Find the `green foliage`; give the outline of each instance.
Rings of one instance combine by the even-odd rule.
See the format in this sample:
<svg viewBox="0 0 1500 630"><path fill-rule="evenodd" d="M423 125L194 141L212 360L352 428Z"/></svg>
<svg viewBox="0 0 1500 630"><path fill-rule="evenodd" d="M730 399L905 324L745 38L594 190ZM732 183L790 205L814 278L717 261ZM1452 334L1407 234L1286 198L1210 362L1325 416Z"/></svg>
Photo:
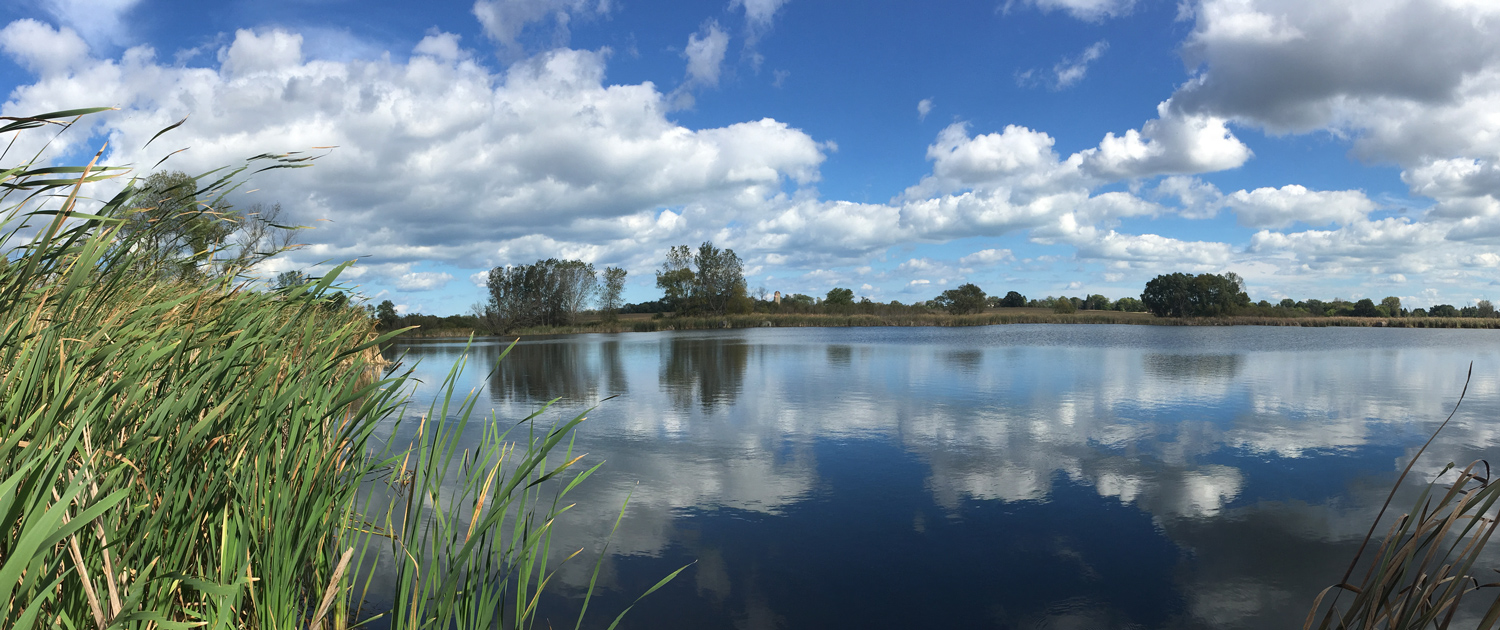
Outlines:
<svg viewBox="0 0 1500 630"><path fill-rule="evenodd" d="M1028 304L1025 296L1015 291L1009 291L1000 301L999 307L1014 308L1024 307Z"/></svg>
<svg viewBox="0 0 1500 630"><path fill-rule="evenodd" d="M556 571L547 565L551 527L562 497L595 469L576 471L578 459L565 451L569 434L581 417L547 430L526 422L513 438L491 424L470 420L474 398L449 409L457 374L452 374L426 417L448 419L422 423L412 448L372 440L375 429L398 430L411 370L386 375L377 347L398 332L376 336L363 309L348 307L333 285L345 264L316 281L275 292L246 291L237 277L242 268L189 283L165 274L140 274L160 252L139 245L151 235L117 230L140 205L129 189L87 216L74 210L79 187L115 175L115 169L56 167L37 172L24 165L0 173L0 248L11 260L0 271L0 628L64 628L345 629L385 611L360 611L367 598L393 602L392 629L470 627L533 628L537 595ZM454 451L462 431L485 431L479 450L456 459ZM373 579L382 549L394 549L395 584ZM254 166L295 167L303 157L266 155L251 159ZM25 119L0 129L13 130L76 112Z"/></svg>
<svg viewBox="0 0 1500 630"><path fill-rule="evenodd" d="M581 309L590 301L597 290L597 278L592 264L574 260L545 259L529 265L498 266L489 271L487 281L488 301L482 308L483 322L494 332L503 333L530 326L558 326L571 324Z"/></svg>
<svg viewBox="0 0 1500 630"><path fill-rule="evenodd" d="M971 283L966 283L954 289L947 290L934 300L937 307L956 315L982 313L986 306L985 293L978 286Z"/></svg>
<svg viewBox="0 0 1500 630"><path fill-rule="evenodd" d="M844 288L834 288L829 291L824 300L824 304L834 306L842 306L853 305L854 292L850 289Z"/></svg>
<svg viewBox="0 0 1500 630"><path fill-rule="evenodd" d="M1380 305L1384 307L1387 312L1390 316L1400 316L1402 312L1402 307L1400 299L1398 297L1388 296L1381 301Z"/></svg>
<svg viewBox="0 0 1500 630"><path fill-rule="evenodd" d="M721 249L708 242L703 242L695 253L685 245L672 247L661 269L657 273L657 286L664 291L663 302L669 303L678 315L697 314L723 315L727 313L748 312L754 306L748 295L743 273L743 263L732 249Z"/></svg>
<svg viewBox="0 0 1500 630"><path fill-rule="evenodd" d="M1368 298L1364 298L1357 301L1352 308L1352 315L1358 317L1375 317L1379 315L1377 308L1372 300Z"/></svg>
<svg viewBox="0 0 1500 630"><path fill-rule="evenodd" d="M604 271L604 282L600 297L600 310L608 320L612 321L617 318L618 313L622 305L622 295L627 274L625 269L617 267L606 267Z"/></svg>
<svg viewBox="0 0 1500 630"><path fill-rule="evenodd" d="M397 326L398 316L394 303L390 300L383 300L376 308L376 317L379 327L383 330L389 330L393 329Z"/></svg>
<svg viewBox="0 0 1500 630"><path fill-rule="evenodd" d="M1145 312L1147 307L1138 299L1130 297L1125 297L1116 301L1114 305L1114 310L1124 312Z"/></svg>
<svg viewBox="0 0 1500 630"><path fill-rule="evenodd" d="M1208 317L1230 315L1237 309L1250 305L1249 297L1243 292L1239 278L1233 274L1201 274L1197 276L1181 273L1159 275L1148 283L1140 299L1147 310L1159 317Z"/></svg>
<svg viewBox="0 0 1500 630"><path fill-rule="evenodd" d="M1111 302L1107 297L1099 294L1093 294L1086 297L1081 308L1085 310L1111 310Z"/></svg>
<svg viewBox="0 0 1500 630"><path fill-rule="evenodd" d="M696 284L696 275L692 268L693 256L690 248L684 245L670 247L661 269L656 273L656 285L665 292L662 302L668 305L670 310L678 310L687 303Z"/></svg>
<svg viewBox="0 0 1500 630"><path fill-rule="evenodd" d="M1070 314L1074 313L1078 310L1075 302L1066 296L1053 299L1052 309L1055 314Z"/></svg>
<svg viewBox="0 0 1500 630"><path fill-rule="evenodd" d="M273 290L282 290L303 285L309 283L309 278L304 272L297 270L291 270L279 273L269 282L269 287Z"/></svg>

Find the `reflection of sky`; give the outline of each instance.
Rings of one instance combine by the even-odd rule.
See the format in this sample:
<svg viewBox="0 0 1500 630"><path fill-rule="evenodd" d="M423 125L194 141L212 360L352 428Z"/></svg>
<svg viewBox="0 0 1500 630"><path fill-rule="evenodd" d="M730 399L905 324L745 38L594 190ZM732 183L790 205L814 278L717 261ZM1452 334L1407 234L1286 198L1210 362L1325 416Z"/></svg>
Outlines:
<svg viewBox="0 0 1500 630"><path fill-rule="evenodd" d="M1500 433L1487 421L1500 406L1500 337L1489 331L1448 330L1064 326L1004 326L954 329L784 329L591 336L521 342L488 378L501 345L476 346L459 390L474 388L502 419L522 418L547 399L562 398L549 422L598 404L579 435L579 448L609 463L573 494L578 505L565 521L578 546L602 539L627 493L634 494L607 564L603 602L619 603L692 558L700 562L632 613L631 627L910 627L914 625L1093 627L1284 627L1296 624L1317 591L1338 578L1399 468L1452 407L1471 359L1476 365L1468 403L1418 467L1434 473L1444 462L1476 460L1500 442ZM440 383L463 344L402 345L428 385ZM586 581L589 567L577 562L561 578L574 587ZM856 624L849 609L870 613Z"/></svg>

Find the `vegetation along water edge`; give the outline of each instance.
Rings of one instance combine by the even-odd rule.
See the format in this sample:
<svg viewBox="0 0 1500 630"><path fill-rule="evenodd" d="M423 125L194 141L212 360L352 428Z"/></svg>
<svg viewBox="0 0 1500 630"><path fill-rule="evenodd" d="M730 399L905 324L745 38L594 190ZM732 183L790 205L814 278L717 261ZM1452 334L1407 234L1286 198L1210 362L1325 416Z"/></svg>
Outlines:
<svg viewBox="0 0 1500 630"><path fill-rule="evenodd" d="M252 281L251 268L274 252L225 245L230 236L252 220L225 201L247 169L301 167L308 155L259 155L240 168L197 177L129 179L129 169L101 165L49 166L24 163L0 171L0 499L0 628L96 629L129 628L344 629L372 622L395 629L583 626L592 582L580 608L561 620L538 605L558 566L552 542L554 516L568 509L566 494L596 472L571 448L582 414L546 426L535 421L543 409L518 422L477 413L475 396L454 395L462 365L455 367L426 409L410 404L413 376L382 361L377 347L403 331L376 333L369 317L334 283L348 264L266 290ZM63 130L93 108L9 119L0 134ZM108 199L84 199L99 184L120 186Z"/></svg>

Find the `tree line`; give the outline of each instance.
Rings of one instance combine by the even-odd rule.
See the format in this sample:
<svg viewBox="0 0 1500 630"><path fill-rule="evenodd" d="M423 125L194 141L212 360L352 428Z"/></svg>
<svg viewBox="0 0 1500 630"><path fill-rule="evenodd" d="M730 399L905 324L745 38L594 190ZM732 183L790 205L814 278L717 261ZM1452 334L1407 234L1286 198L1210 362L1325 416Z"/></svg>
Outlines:
<svg viewBox="0 0 1500 630"><path fill-rule="evenodd" d="M1414 317L1460 317L1497 318L1496 308L1489 300L1480 300L1475 305L1459 308L1449 304L1438 304L1429 309L1404 307L1398 297L1388 296L1377 302L1367 297L1351 302L1336 297L1328 302L1317 299L1296 300L1285 298L1276 303L1265 300L1253 303L1244 291L1242 278L1230 271L1224 274L1200 274L1196 276L1180 273L1160 275L1148 282L1140 299L1146 310L1160 317L1209 317L1229 315L1276 317L1374 317L1389 318Z"/></svg>

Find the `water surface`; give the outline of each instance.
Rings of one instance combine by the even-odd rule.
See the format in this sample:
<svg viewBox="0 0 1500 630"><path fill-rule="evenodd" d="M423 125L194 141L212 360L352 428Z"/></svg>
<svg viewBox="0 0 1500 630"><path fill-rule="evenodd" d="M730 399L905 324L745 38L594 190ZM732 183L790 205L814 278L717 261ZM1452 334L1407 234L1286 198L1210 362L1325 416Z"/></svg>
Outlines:
<svg viewBox="0 0 1500 630"><path fill-rule="evenodd" d="M520 419L549 399L561 398L548 422L597 405L578 435L578 448L606 466L572 495L579 505L562 520L562 547L598 549L628 492L634 495L605 562L592 610L618 611L669 571L696 561L678 579L637 606L622 628L1298 628L1314 595L1339 579L1398 472L1458 399L1471 360L1475 374L1462 410L1417 468L1427 479L1449 461L1464 463L1496 453L1500 332L1408 329L1015 325L972 328L767 329L579 336L520 342L493 376L485 376L505 346L498 342L477 342L463 379L500 418ZM431 391L464 350L459 342L398 344ZM558 595L579 594L593 566L591 561L564 565ZM569 626L578 602L561 596L548 603L554 627Z"/></svg>

